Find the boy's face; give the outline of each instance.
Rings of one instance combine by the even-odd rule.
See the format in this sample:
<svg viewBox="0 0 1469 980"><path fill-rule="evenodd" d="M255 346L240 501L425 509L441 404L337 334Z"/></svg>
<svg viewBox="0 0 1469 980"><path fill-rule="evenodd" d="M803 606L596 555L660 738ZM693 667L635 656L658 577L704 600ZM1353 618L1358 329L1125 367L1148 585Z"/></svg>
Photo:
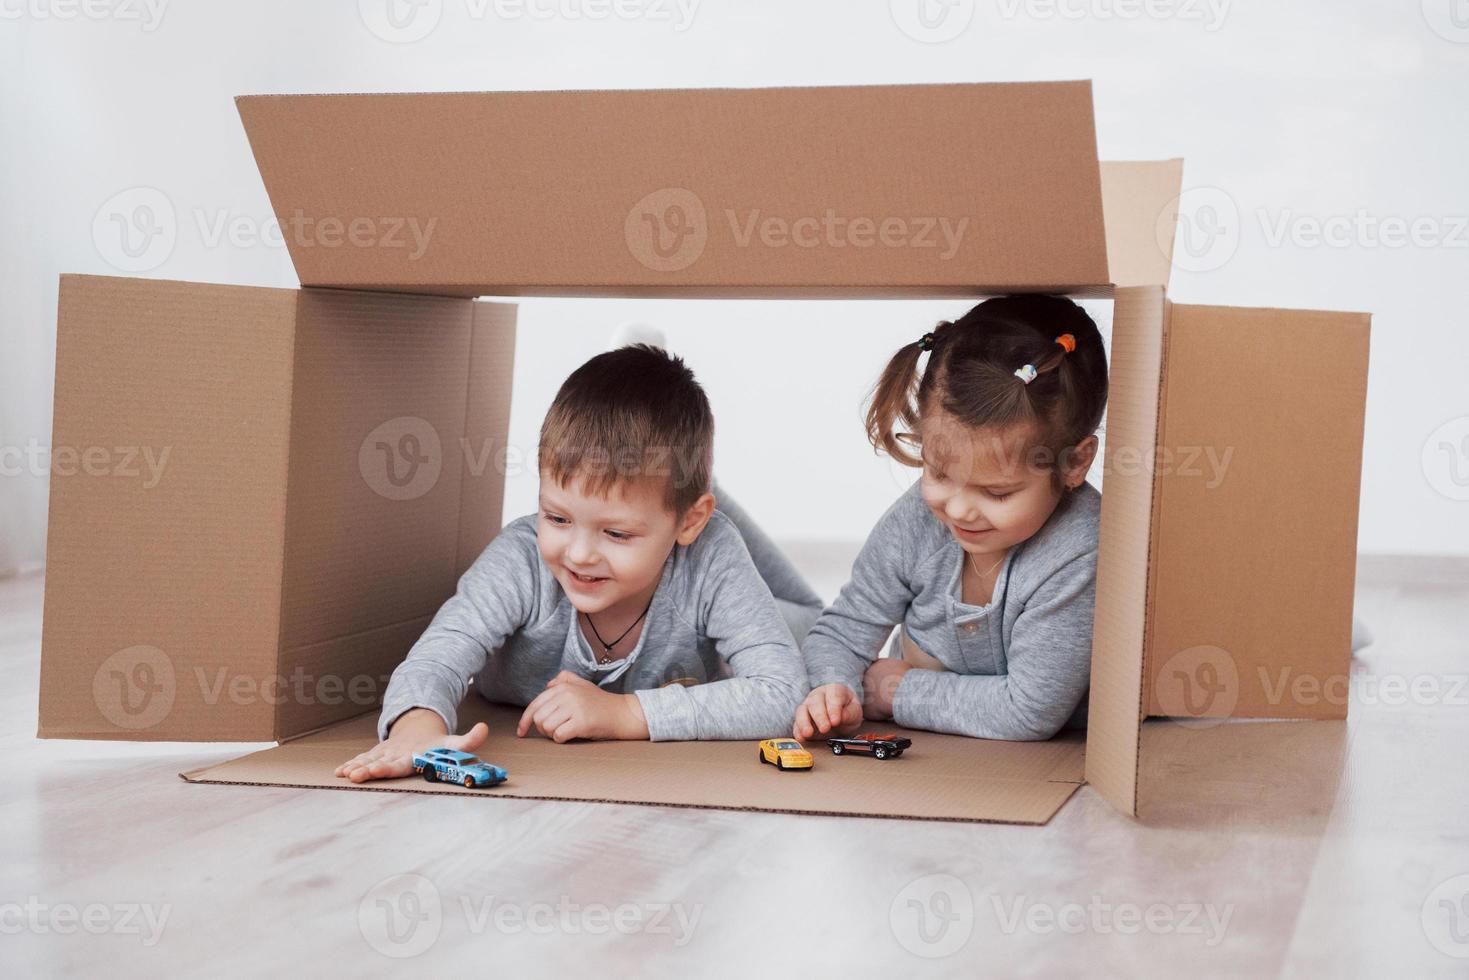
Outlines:
<svg viewBox="0 0 1469 980"><path fill-rule="evenodd" d="M591 615L621 604L642 606L650 600L661 576L664 563L675 544L692 544L707 523L716 504L713 495L705 493L681 518L664 508L662 480L651 479L620 483L604 497L588 492L585 480L574 476L564 488L542 471L539 496L538 540L541 557L578 611Z"/></svg>
<svg viewBox="0 0 1469 980"><path fill-rule="evenodd" d="M1033 434L1029 426L975 428L962 424L943 411L926 412L920 426L924 466L920 489L928 506L966 551L976 555L999 554L1034 535L1050 516L1061 498L1048 469L1037 464L1028 451ZM1073 464L1062 473L1068 485L1082 480L1095 452L1096 438L1092 435L1072 454Z"/></svg>

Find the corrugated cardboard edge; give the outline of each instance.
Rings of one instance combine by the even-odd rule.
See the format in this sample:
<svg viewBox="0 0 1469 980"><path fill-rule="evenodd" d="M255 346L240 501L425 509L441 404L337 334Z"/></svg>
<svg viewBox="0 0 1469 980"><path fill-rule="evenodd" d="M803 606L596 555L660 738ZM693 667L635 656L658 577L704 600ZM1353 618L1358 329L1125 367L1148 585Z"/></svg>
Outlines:
<svg viewBox="0 0 1469 980"><path fill-rule="evenodd" d="M1149 459L1156 443L1160 417L1169 302L1161 285L1117 289L1114 307L1111 371L1114 379L1123 378L1131 403L1112 399L1109 405L1105 470L1096 590L1085 778L1116 810L1137 816L1140 728L1143 715L1143 659L1151 590L1153 532L1156 516L1154 466L1140 466L1134 473L1109 466L1120 452L1136 452Z"/></svg>

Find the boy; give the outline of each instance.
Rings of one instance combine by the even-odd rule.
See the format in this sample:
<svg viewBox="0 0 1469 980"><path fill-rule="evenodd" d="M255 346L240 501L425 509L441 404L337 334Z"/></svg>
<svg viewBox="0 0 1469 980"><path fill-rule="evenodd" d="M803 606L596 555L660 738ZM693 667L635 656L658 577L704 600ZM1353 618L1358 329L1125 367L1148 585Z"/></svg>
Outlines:
<svg viewBox="0 0 1469 980"><path fill-rule="evenodd" d="M597 355L572 374L560 388L540 433L540 510L508 524L476 561L390 680L379 722L380 743L335 770L354 782L410 775L413 753L439 745L473 753L489 735L483 722L464 735L454 735L457 709L472 679L484 699L525 706L516 735L534 731L553 739L753 739L789 734L794 711L809 689L792 628L802 635L821 611L821 599L798 586L800 579L737 507L717 511L712 476L713 417L705 393L680 359L641 343ZM742 532L769 571L762 579ZM767 578L791 596L777 602Z"/></svg>

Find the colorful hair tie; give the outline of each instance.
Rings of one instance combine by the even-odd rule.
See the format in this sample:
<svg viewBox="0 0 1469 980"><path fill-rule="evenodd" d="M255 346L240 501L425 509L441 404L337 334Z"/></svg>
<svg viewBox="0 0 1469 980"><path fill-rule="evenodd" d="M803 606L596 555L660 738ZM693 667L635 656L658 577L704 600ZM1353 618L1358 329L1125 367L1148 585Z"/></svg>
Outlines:
<svg viewBox="0 0 1469 980"><path fill-rule="evenodd" d="M1017 369L1012 373L1019 378L1027 385L1037 377L1037 371L1033 364L1027 364Z"/></svg>
<svg viewBox="0 0 1469 980"><path fill-rule="evenodd" d="M928 332L923 335L919 341L920 351L928 351L932 350L935 337L934 333Z"/></svg>
<svg viewBox="0 0 1469 980"><path fill-rule="evenodd" d="M1055 342L1063 347L1067 353L1073 353L1077 344L1072 334L1066 333L1055 338Z"/></svg>

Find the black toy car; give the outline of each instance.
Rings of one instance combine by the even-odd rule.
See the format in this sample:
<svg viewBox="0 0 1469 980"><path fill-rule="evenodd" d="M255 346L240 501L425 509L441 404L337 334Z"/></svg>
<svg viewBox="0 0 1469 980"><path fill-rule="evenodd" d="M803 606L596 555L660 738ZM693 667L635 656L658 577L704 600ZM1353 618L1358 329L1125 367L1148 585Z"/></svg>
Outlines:
<svg viewBox="0 0 1469 980"><path fill-rule="evenodd" d="M826 741L834 755L840 755L849 750L871 754L878 759L895 758L900 756L904 750L912 746L911 738L893 735L864 734L848 738L828 738Z"/></svg>

